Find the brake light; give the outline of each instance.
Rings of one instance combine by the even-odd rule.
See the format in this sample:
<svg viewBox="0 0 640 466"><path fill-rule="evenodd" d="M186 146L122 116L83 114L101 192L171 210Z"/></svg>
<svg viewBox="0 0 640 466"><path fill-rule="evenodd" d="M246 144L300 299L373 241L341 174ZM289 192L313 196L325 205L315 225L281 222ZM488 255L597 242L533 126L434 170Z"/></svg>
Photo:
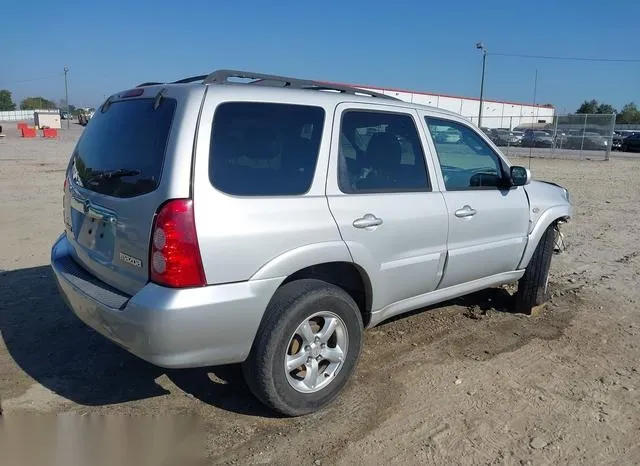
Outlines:
<svg viewBox="0 0 640 466"><path fill-rule="evenodd" d="M135 88L137 89L132 89L124 92L119 95L120 98L126 98L137 97L143 94L145 89L141 88Z"/></svg>
<svg viewBox="0 0 640 466"><path fill-rule="evenodd" d="M192 199L177 199L169 201L160 207L153 224L150 252L150 280L158 284L174 288L195 287L206 285L200 252L196 234L193 204Z"/></svg>
<svg viewBox="0 0 640 466"><path fill-rule="evenodd" d="M63 187L63 191L67 192L66 191L68 184L68 179L69 178L65 177Z"/></svg>

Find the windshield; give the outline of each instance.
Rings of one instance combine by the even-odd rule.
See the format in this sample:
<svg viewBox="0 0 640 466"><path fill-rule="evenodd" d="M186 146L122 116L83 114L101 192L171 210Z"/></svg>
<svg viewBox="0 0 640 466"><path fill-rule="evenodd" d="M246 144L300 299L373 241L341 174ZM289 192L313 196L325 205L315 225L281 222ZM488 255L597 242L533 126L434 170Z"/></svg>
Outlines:
<svg viewBox="0 0 640 466"><path fill-rule="evenodd" d="M136 99L115 102L104 112L98 110L85 129L73 153L71 163L71 175L76 184L92 191L117 197L133 197L153 191L157 188L163 165L167 142L176 106L176 99L163 99L157 109L154 109L154 99Z"/></svg>

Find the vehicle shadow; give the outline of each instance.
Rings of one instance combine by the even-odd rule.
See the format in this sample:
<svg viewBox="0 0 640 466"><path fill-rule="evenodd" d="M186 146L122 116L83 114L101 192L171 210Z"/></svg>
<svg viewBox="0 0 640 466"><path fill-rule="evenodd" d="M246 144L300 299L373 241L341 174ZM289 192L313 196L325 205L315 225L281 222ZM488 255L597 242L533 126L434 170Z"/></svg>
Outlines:
<svg viewBox="0 0 640 466"><path fill-rule="evenodd" d="M168 370L154 366L132 355L86 326L67 307L59 293L49 265L12 271L0 271L0 332L9 353L15 362L26 374L51 391L78 404L88 406L100 406L158 397L172 393L155 381L164 374L181 390L206 403L224 410L251 415L272 417L276 416L253 397L247 388L238 365L198 369Z"/></svg>

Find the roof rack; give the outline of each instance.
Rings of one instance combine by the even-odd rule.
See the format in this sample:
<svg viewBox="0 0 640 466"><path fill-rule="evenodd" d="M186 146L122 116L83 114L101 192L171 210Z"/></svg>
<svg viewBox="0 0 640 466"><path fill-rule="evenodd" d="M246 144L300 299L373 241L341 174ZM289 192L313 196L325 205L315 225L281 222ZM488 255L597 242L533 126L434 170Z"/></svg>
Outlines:
<svg viewBox="0 0 640 466"><path fill-rule="evenodd" d="M170 84L181 84L201 81L205 84L230 84L235 83L229 78L251 79L247 84L269 86L285 87L289 88L300 89L328 91L333 91L355 95L369 95L367 96L399 101L400 99L378 92L358 88L350 86L341 85L311 80L307 80L289 77L244 71L227 69L217 70L207 75L201 75L184 78ZM141 84L137 87L162 83L150 82Z"/></svg>

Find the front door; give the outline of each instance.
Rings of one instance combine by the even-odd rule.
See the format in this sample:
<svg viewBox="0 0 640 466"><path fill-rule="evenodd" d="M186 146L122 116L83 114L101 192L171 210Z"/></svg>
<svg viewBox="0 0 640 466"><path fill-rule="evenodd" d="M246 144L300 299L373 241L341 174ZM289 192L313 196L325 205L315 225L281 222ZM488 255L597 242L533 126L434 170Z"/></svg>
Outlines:
<svg viewBox="0 0 640 466"><path fill-rule="evenodd" d="M439 282L446 255L447 210L441 193L432 190L433 161L424 157L425 133L418 130L418 114L410 109L361 104L342 104L337 107L333 133L327 190L330 209L355 262L367 270L374 291L372 309L376 311L390 304L434 290Z"/></svg>
<svg viewBox="0 0 640 466"><path fill-rule="evenodd" d="M444 185L443 195L447 206L449 223L448 256L443 279L438 288L444 288L501 273L515 270L521 258L526 245L529 222L529 203L523 187L504 188L503 181L508 169L506 164L477 131L465 124L452 120L427 116L426 121L439 163Z"/></svg>

